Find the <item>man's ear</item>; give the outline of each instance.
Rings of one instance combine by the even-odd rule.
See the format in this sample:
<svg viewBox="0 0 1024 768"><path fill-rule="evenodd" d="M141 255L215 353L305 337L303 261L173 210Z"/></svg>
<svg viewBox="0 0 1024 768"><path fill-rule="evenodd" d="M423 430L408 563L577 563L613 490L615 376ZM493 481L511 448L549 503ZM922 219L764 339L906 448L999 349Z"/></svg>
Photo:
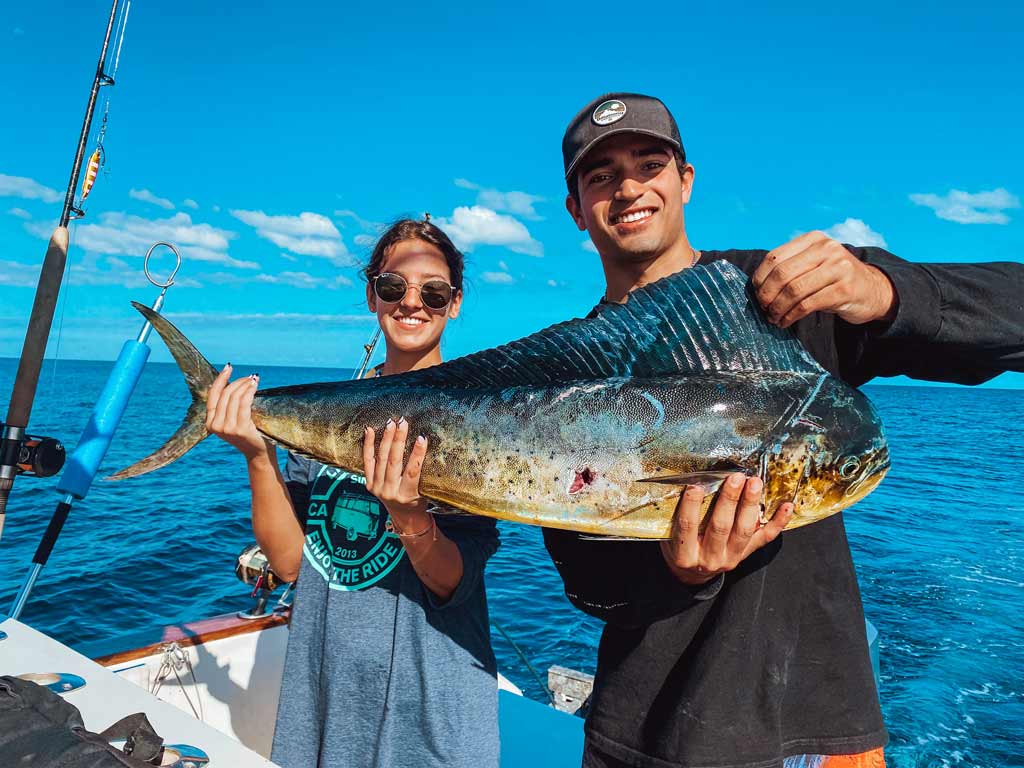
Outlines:
<svg viewBox="0 0 1024 768"><path fill-rule="evenodd" d="M568 212L573 219L580 231L586 231L586 225L582 215L582 210L580 206L573 195L567 195L565 203Z"/></svg>
<svg viewBox="0 0 1024 768"><path fill-rule="evenodd" d="M684 205L688 203L692 192L695 173L694 165L687 163L680 173L681 181L682 202Z"/></svg>

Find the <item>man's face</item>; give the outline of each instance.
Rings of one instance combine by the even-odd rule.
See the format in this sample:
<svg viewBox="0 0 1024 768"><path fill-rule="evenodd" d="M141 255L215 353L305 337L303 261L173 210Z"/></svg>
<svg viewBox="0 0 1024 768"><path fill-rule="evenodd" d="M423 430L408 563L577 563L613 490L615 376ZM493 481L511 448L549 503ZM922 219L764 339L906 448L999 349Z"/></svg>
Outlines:
<svg viewBox="0 0 1024 768"><path fill-rule="evenodd" d="M693 178L692 166L678 167L672 147L657 139L636 134L624 134L611 137L599 144L584 157L576 174L579 203L570 195L565 205L581 231L587 231L600 254L606 258L643 262L656 258L677 242L683 233L683 205L689 201Z"/></svg>

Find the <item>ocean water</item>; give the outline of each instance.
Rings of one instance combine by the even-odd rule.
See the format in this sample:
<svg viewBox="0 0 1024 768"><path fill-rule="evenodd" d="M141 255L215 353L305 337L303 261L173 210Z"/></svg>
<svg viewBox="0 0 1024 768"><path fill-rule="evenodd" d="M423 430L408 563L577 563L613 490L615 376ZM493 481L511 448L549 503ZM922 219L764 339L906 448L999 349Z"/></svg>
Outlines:
<svg viewBox="0 0 1024 768"><path fill-rule="evenodd" d="M866 389L881 411L890 441L894 467L880 488L846 516L867 616L881 632L881 702L892 739L886 755L891 766L1024 766L1024 501L1024 391L872 386ZM248 591L233 575L234 557L251 540L245 472L239 455L220 441L209 439L168 469L125 483L98 482L85 500L77 504L23 615L23 620L73 646L159 625L185 621L249 606ZM543 679L551 663L592 671L600 624L569 605L535 527L501 523L503 544L487 572L491 613ZM189 397L176 369L170 364L150 364L142 378L103 468L109 472L126 465L158 446L179 424ZM58 436L72 448L105 381L111 363L64 361L45 365L31 425L34 433ZM55 479L18 479L0 544L0 613L9 608L56 502ZM495 630L494 643L502 671L534 698L544 699L544 691L512 645ZM347 378L344 370L262 367L264 386ZM0 359L0 406L5 411L17 362Z"/></svg>

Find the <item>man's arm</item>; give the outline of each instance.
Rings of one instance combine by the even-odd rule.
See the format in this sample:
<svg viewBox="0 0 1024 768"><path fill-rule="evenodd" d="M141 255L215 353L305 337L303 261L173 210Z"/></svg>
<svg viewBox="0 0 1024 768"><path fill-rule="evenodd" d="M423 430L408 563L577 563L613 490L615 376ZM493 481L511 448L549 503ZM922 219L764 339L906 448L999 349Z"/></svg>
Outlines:
<svg viewBox="0 0 1024 768"><path fill-rule="evenodd" d="M908 375L916 378L976 384L1007 370L1024 370L1024 265L1011 263L957 264L913 264L876 247L845 247L820 232L810 232L770 251L751 277L758 299L771 321L785 328L815 312L836 314L835 335L842 378L858 386L876 376Z"/></svg>
<svg viewBox="0 0 1024 768"><path fill-rule="evenodd" d="M852 248L852 252L865 263L881 270L891 281L900 300L893 321L859 326L839 320L836 325L836 337L842 378L858 385L878 376L907 375L917 379L978 384L1003 372L1024 370L1024 264L1008 263L948 264L918 264L907 262L879 248Z"/></svg>
<svg viewBox="0 0 1024 768"><path fill-rule="evenodd" d="M544 528L543 533L545 545L564 583L566 596L576 608L605 622L626 628L639 627L677 613L702 601L713 598L721 588L724 577L720 575L703 585L688 586L675 578L667 567L658 541L642 542L595 538L572 531Z"/></svg>
<svg viewBox="0 0 1024 768"><path fill-rule="evenodd" d="M681 495L674 513L670 538L656 542L616 541L612 539L592 540L575 533L553 530L544 530L545 544L565 584L566 595L576 607L602 620L625 627L642 626L714 597L721 587L725 573L734 569L748 556L776 539L791 519L793 504L782 503L768 522L761 522L761 479L736 473L727 479L709 511L706 525L700 524L705 494L699 486L688 486Z"/></svg>

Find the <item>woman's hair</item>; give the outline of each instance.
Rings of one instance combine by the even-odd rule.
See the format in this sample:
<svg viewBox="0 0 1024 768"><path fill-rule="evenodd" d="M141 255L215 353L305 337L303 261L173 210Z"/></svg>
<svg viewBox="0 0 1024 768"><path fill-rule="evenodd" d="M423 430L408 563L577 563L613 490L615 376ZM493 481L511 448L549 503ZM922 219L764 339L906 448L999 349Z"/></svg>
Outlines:
<svg viewBox="0 0 1024 768"><path fill-rule="evenodd" d="M401 241L418 239L436 246L443 254L450 272L450 280L453 287L461 292L463 285L464 259L463 255L440 228L426 220L401 219L391 224L378 240L372 252L369 262L361 272L369 282L380 273L385 260L394 246Z"/></svg>

